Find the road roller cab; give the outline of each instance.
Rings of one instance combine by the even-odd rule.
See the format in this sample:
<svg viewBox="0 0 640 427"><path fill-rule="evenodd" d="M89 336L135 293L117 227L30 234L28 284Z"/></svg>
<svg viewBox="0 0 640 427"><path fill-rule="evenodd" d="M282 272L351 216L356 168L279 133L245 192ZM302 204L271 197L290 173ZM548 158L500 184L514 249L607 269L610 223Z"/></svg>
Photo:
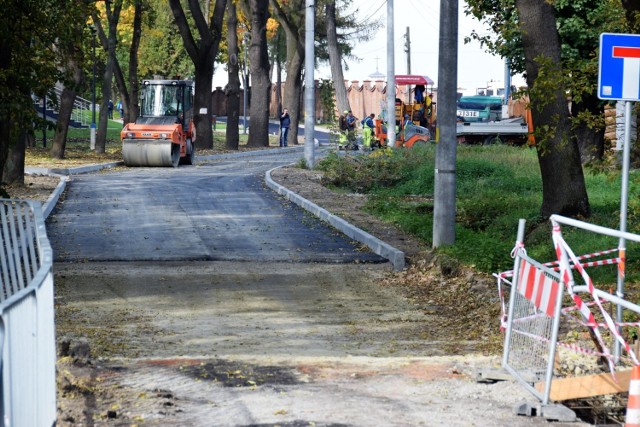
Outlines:
<svg viewBox="0 0 640 427"><path fill-rule="evenodd" d="M179 163L188 164L194 164L195 158L195 126L192 121L193 115L193 82L184 80L144 80L141 85L140 96L140 113L135 122L125 125L121 133L123 157L126 166L170 166L177 167Z"/></svg>

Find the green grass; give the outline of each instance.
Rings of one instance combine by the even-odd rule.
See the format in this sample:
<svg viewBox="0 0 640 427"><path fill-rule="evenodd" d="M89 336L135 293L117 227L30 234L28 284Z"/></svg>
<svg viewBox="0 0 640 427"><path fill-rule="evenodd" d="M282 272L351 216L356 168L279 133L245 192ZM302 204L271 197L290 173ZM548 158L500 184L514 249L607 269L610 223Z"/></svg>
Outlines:
<svg viewBox="0 0 640 427"><path fill-rule="evenodd" d="M536 152L531 148L504 146L461 146L457 150L456 181L456 239L454 245L437 250L483 272L496 272L511 269L514 263L509 255L514 245L519 219L524 218L527 222L525 244L529 255L542 262L555 260L550 221L542 221L539 215L542 199L542 184ZM319 169L325 170L325 181L329 185L370 194L366 210L418 237L430 246L432 241L435 146L431 145L420 149L377 152L370 156L355 156L341 157L331 155L319 163ZM620 191L621 186L619 171L613 170L596 174L585 168L586 184L592 211L588 222L615 229L619 228ZM617 239L563 227L563 235L573 250L578 255L617 247ZM640 188L633 182L640 182L640 174L635 172L630 175L629 209L627 231L640 233ZM640 245L630 242L627 245L627 271L629 280L640 278ZM599 267L591 273L594 279L615 276L615 269L611 267Z"/></svg>
<svg viewBox="0 0 640 427"><path fill-rule="evenodd" d="M91 132L90 128L75 128L69 127L67 137L68 143L81 142L89 141L90 139ZM122 123L110 120L108 121L107 134L107 142L120 141L120 132L122 129ZM55 132L53 128L47 128L46 133L47 143L49 144L52 142ZM35 133L36 141L37 145L42 145L43 130L36 130Z"/></svg>
<svg viewBox="0 0 640 427"><path fill-rule="evenodd" d="M68 128L67 144L76 144L87 145L90 139L90 128ZM120 133L122 129L122 123L111 120L108 122L107 135L107 143L115 142L120 143ZM225 141L226 123L217 123L214 132L214 148L220 149L224 147ZM246 145L248 138L248 134L242 134L242 124L240 124L239 137L240 145ZM46 134L48 147L54 138L54 129L47 129ZM35 132L36 141L36 145L41 147L43 132L39 130ZM270 145L277 145L278 140L277 136L269 135Z"/></svg>

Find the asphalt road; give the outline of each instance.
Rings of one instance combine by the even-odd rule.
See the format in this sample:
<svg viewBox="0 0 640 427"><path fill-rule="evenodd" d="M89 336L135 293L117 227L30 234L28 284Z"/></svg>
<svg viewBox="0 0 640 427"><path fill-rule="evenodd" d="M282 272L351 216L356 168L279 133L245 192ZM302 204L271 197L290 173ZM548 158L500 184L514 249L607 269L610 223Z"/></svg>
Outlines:
<svg viewBox="0 0 640 427"><path fill-rule="evenodd" d="M330 140L330 133L325 130L321 126L320 128L316 127L314 130L314 138L318 141L320 145L328 144ZM278 123L272 121L269 124L268 133L275 135L279 134L280 129ZM304 127L299 126L298 131L298 135L303 136L304 134ZM240 132L242 132L244 124L243 117L240 117ZM221 123L226 123L226 117L218 117L217 121ZM250 129L250 118L246 118L246 126Z"/></svg>
<svg viewBox="0 0 640 427"><path fill-rule="evenodd" d="M258 155L247 158L199 164L195 167L163 168L133 168L97 174L76 175L69 183L66 196L48 219L48 230L56 262L89 261L160 261L199 260L351 263L356 262L384 262L383 258L361 249L359 245L263 186L264 173L269 169L294 162L302 155L300 150Z"/></svg>

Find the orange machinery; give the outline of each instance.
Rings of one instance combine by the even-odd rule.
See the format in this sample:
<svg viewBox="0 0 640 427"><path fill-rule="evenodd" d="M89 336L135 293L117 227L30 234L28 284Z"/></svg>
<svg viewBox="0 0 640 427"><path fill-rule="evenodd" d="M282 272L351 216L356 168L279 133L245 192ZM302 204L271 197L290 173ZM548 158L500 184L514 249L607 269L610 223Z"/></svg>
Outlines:
<svg viewBox="0 0 640 427"><path fill-rule="evenodd" d="M410 148L417 143L427 143L433 138L429 129L435 123L435 105L426 90L427 86L433 86L434 82L429 77L420 75L396 75L396 85L411 85L422 86L424 89L424 101L418 102L406 103L396 97L395 104L396 147L403 147ZM387 125L380 119L376 119L375 133L373 145L379 147L387 145ZM409 118L408 121L404 118L407 114Z"/></svg>
<svg viewBox="0 0 640 427"><path fill-rule="evenodd" d="M187 164L195 164L195 125L193 121L193 82L184 80L143 80L140 95L140 113L135 122L126 125L121 132L123 159L126 166L170 166L177 167L180 163Z"/></svg>

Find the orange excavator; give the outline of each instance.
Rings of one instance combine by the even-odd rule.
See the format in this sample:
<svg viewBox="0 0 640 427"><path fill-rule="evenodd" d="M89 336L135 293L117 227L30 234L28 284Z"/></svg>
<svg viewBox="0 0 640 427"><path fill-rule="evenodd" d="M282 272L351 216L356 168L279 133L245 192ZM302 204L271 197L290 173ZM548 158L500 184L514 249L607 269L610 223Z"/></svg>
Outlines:
<svg viewBox="0 0 640 427"><path fill-rule="evenodd" d="M434 82L429 77L420 75L396 75L396 85L415 85L416 96L413 103L406 103L396 97L395 104L396 147L403 147L410 148L417 144L425 144L432 140L430 129L435 121L435 106L429 94L425 93L428 85L433 86ZM373 145L380 147L387 145L387 124L381 119L375 120L375 135ZM418 91L423 91L419 94L418 95Z"/></svg>
<svg viewBox="0 0 640 427"><path fill-rule="evenodd" d="M144 80L141 85L140 98L140 113L135 122L127 124L121 132L123 158L126 166L170 166L177 167L180 163L193 165L195 161L195 125L193 121L193 92L194 82L185 80Z"/></svg>

